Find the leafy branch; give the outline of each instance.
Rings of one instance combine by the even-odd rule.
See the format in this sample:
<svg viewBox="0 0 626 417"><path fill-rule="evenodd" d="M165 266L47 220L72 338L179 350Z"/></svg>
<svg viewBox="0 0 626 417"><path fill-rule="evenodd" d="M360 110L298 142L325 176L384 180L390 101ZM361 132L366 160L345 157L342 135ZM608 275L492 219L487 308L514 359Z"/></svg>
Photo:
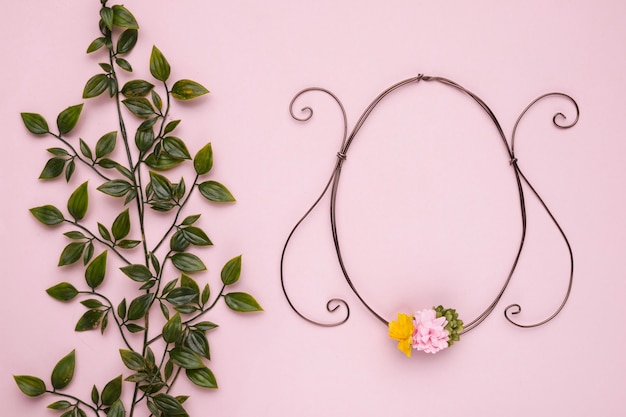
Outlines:
<svg viewBox="0 0 626 417"><path fill-rule="evenodd" d="M149 60L149 69L156 82L129 78L133 70L127 56L137 45L139 27L133 14L122 5L107 6L107 0L100 0L99 35L88 46L87 53L104 53L106 61L99 64L101 71L89 78L83 89L83 98L89 99L108 94L116 110L116 127L103 134L91 146L88 140L73 137L84 107L83 103L69 106L58 114L54 133L45 117L37 113L20 113L26 129L36 136L53 138L58 145L47 150L52 156L46 163L39 178L48 181L63 176L69 184L80 165L94 172L101 181L96 190L108 197L120 200L121 208L110 227L100 222L88 223L90 183L86 180L71 192L66 205L66 213L52 204L31 208L31 213L42 224L51 227L70 227L63 235L72 241L61 250L58 267L81 263L84 268L84 284L61 282L47 289L47 293L56 300L67 302L79 299L86 310L75 325L77 332L97 330L104 334L110 323L117 328L123 346L119 351L121 361L130 374L116 376L100 389L93 385L88 400L64 392L73 378L77 359L74 349L53 367L49 385L39 377L24 375L14 376L19 389L28 396L52 395L59 398L47 407L62 412L61 417L95 416L132 417L140 406L154 416L188 416L183 405L188 396L173 396L171 392L180 375L185 375L194 385L210 389L217 388L217 380L205 363L211 358L207 333L217 328L218 324L202 319L222 300L229 309L238 312L263 311L254 297L244 292L225 290L237 284L241 275L242 255L231 258L221 269L221 288L213 297L209 283L200 285L192 275L207 269L203 260L189 249L213 246L213 242L199 224L201 214L183 215L193 192L214 204L233 203L235 198L225 185L208 177L213 169L213 151L209 142L192 156L185 141L174 134L182 120L170 120L169 114L174 102L196 99L210 92L199 83L185 78L171 83L171 67L163 53L154 45ZM110 274L119 272L137 285L134 292L114 303L99 288ZM171 217L159 236L149 241L146 236L146 210L152 210ZM191 164L194 174L189 187L183 177L173 182L167 171L184 164ZM133 388L132 402L124 404L121 398L123 387L128 384ZM160 329L150 324L150 314L163 315L166 323ZM135 117L139 123L131 137L124 117ZM124 162L115 159L118 141L123 145ZM108 267L112 256L124 265L117 270ZM130 338L130 334L140 334L141 338ZM131 237L137 227L139 236Z"/></svg>

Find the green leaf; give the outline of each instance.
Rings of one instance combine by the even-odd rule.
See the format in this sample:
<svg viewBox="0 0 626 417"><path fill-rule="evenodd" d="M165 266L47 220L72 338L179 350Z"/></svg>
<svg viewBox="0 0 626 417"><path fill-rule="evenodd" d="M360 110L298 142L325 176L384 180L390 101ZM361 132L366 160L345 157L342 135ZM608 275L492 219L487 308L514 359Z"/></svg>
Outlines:
<svg viewBox="0 0 626 417"><path fill-rule="evenodd" d="M96 257L87 267L85 271L85 275L86 281L89 287L93 289L97 288L103 281L105 277L106 270L107 254L106 250Z"/></svg>
<svg viewBox="0 0 626 417"><path fill-rule="evenodd" d="M55 366L52 372L51 379L52 386L57 390L65 388L71 381L73 377L75 368L75 352L74 350L61 359Z"/></svg>
<svg viewBox="0 0 626 417"><path fill-rule="evenodd" d="M92 309L84 313L76 324L75 331L79 332L93 330L99 327L103 317L105 311Z"/></svg>
<svg viewBox="0 0 626 417"><path fill-rule="evenodd" d="M179 287L172 290L167 294L166 298L168 302L175 306L182 306L190 302L198 296L198 292L191 288L185 287Z"/></svg>
<svg viewBox="0 0 626 417"><path fill-rule="evenodd" d="M134 281L141 282L145 282L152 278L152 273L146 266L139 264L135 264L131 265L128 265L121 268L122 272L128 277Z"/></svg>
<svg viewBox="0 0 626 417"><path fill-rule="evenodd" d="M200 331L207 331L219 327L217 324L208 321L204 321L202 322L196 323L193 327Z"/></svg>
<svg viewBox="0 0 626 417"><path fill-rule="evenodd" d="M126 415L126 411L123 404L121 400L118 399L118 400L113 403L109 409L107 413L107 417L125 417Z"/></svg>
<svg viewBox="0 0 626 417"><path fill-rule="evenodd" d="M60 400L55 402L48 405L47 408L57 410L64 410L69 408L73 405L69 402L64 400Z"/></svg>
<svg viewBox="0 0 626 417"><path fill-rule="evenodd" d="M207 303L210 296L210 288L208 282L203 289L202 291L201 298L201 304L203 305Z"/></svg>
<svg viewBox="0 0 626 417"><path fill-rule="evenodd" d="M87 264L91 259L93 255L94 251L94 247L93 242L88 242L84 252L83 259L84 264L87 265Z"/></svg>
<svg viewBox="0 0 626 417"><path fill-rule="evenodd" d="M117 131L112 131L102 136L98 141L96 145L96 158L99 159L111 153L114 149L116 145Z"/></svg>
<svg viewBox="0 0 626 417"><path fill-rule="evenodd" d="M76 220L80 220L84 218L88 208L88 194L87 190L88 182L84 182L72 193L68 201L67 206L69 212Z"/></svg>
<svg viewBox="0 0 626 417"><path fill-rule="evenodd" d="M126 83L122 88L121 92L125 97L132 98L144 97L153 89L154 85L144 80L133 80Z"/></svg>
<svg viewBox="0 0 626 417"><path fill-rule="evenodd" d="M128 320L137 320L143 318L146 314L150 306L153 296L151 293L147 293L136 298L132 300L129 306L127 316Z"/></svg>
<svg viewBox="0 0 626 417"><path fill-rule="evenodd" d="M126 303L126 299L124 298L119 304L117 308L117 312L118 316L119 317L123 320L125 319L126 315L127 308Z"/></svg>
<svg viewBox="0 0 626 417"><path fill-rule="evenodd" d="M117 216L112 225L112 232L115 239L119 240L127 236L130 231L130 221L129 210L127 209L121 213Z"/></svg>
<svg viewBox="0 0 626 417"><path fill-rule="evenodd" d="M149 150L153 145L155 141L154 132L151 127L146 129L137 129L135 136L135 143L137 147L140 151L145 152ZM153 120L152 118L148 120Z"/></svg>
<svg viewBox="0 0 626 417"><path fill-rule="evenodd" d="M188 335L185 342L187 347L197 354L210 360L210 353L208 341L204 333L196 330L191 330Z"/></svg>
<svg viewBox="0 0 626 417"><path fill-rule="evenodd" d="M75 170L75 162L72 158L72 160L70 160L66 167L65 174L65 178L67 182L69 182Z"/></svg>
<svg viewBox="0 0 626 417"><path fill-rule="evenodd" d="M113 72L112 71L112 66L110 64L106 63L99 63L99 65L101 68L101 69L107 73Z"/></svg>
<svg viewBox="0 0 626 417"><path fill-rule="evenodd" d="M119 67L128 72L132 72L132 67L128 61L126 59L122 58L116 58L115 62ZM110 94L113 95L114 93Z"/></svg>
<svg viewBox="0 0 626 417"><path fill-rule="evenodd" d="M107 241L112 241L110 233L106 227L107 226L105 226L98 222L97 224L98 230L103 239Z"/></svg>
<svg viewBox="0 0 626 417"><path fill-rule="evenodd" d="M62 148L55 147L53 148L48 148L47 151L57 157L69 156L69 154L66 150Z"/></svg>
<svg viewBox="0 0 626 417"><path fill-rule="evenodd" d="M234 197L226 187L220 183L215 181L207 181L198 185L199 190L202 195L207 199L214 202L232 202L236 201Z"/></svg>
<svg viewBox="0 0 626 417"><path fill-rule="evenodd" d="M103 389L101 395L101 400L104 405L110 406L120 398L122 391L122 375L119 376L108 382Z"/></svg>
<svg viewBox="0 0 626 417"><path fill-rule="evenodd" d="M112 9L114 13L113 21L113 25L124 28L133 29L139 29L138 23L135 18L128 9L121 5L113 5Z"/></svg>
<svg viewBox="0 0 626 417"><path fill-rule="evenodd" d="M240 292L233 292L225 295L225 301L228 307L233 310L239 312L248 312L263 311L263 310L256 300L250 295L246 293Z"/></svg>
<svg viewBox="0 0 626 417"><path fill-rule="evenodd" d="M200 96L209 93L207 89L198 83L194 81L186 79L176 81L172 89L172 95L175 99L182 100L189 100Z"/></svg>
<svg viewBox="0 0 626 417"><path fill-rule="evenodd" d="M47 289L46 292L52 297L57 300L62 301L68 301L74 298L78 294L78 290L71 284L66 282L63 282Z"/></svg>
<svg viewBox="0 0 626 417"><path fill-rule="evenodd" d="M92 160L93 158L93 156L88 144L83 140L81 139L79 139L79 144L81 152L87 159Z"/></svg>
<svg viewBox="0 0 626 417"><path fill-rule="evenodd" d="M193 254L189 253L177 253L171 256L172 264L179 270L185 272L196 272L206 270L206 267L200 258Z"/></svg>
<svg viewBox="0 0 626 417"><path fill-rule="evenodd" d="M188 348L184 347L174 347L170 352L170 357L174 364L186 369L196 369L203 368L204 365L200 356Z"/></svg>
<svg viewBox="0 0 626 417"><path fill-rule="evenodd" d="M165 325L164 325L162 334L164 339L166 343L171 343L176 342L183 332L182 323L181 317L179 313L176 313L173 317L169 319Z"/></svg>
<svg viewBox="0 0 626 417"><path fill-rule="evenodd" d="M221 274L221 279L224 285L231 285L235 283L239 280L241 271L241 262L242 256L240 255L232 259L227 262L222 269Z"/></svg>
<svg viewBox="0 0 626 417"><path fill-rule="evenodd" d="M117 54L124 54L129 52L133 49L137 42L138 36L138 31L135 29L127 29L121 33L118 39L117 46Z"/></svg>
<svg viewBox="0 0 626 417"><path fill-rule="evenodd" d="M141 245L141 241L137 240L130 240L124 239L118 242L118 246L123 249L131 249L137 247L140 243Z"/></svg>
<svg viewBox="0 0 626 417"><path fill-rule="evenodd" d="M162 100L159 94L154 90L153 91L152 89L151 94L152 101L155 107L160 111L162 110L163 104Z"/></svg>
<svg viewBox="0 0 626 417"><path fill-rule="evenodd" d="M195 215L191 215L186 217L181 224L184 225L191 225L195 223L201 216L201 214L197 214Z"/></svg>
<svg viewBox="0 0 626 417"><path fill-rule="evenodd" d="M87 81L83 90L82 97L86 99L96 97L106 91L109 85L109 77L105 74L96 74Z"/></svg>
<svg viewBox="0 0 626 417"><path fill-rule="evenodd" d="M122 102L130 112L139 117L143 118L147 118L154 115L155 111L150 103L146 98L142 97L132 97L124 100Z"/></svg>
<svg viewBox="0 0 626 417"><path fill-rule="evenodd" d="M65 247L61 253L58 265L58 267L72 264L78 261L83 253L87 244L86 242L72 242Z"/></svg>
<svg viewBox="0 0 626 417"><path fill-rule="evenodd" d="M169 416L188 416L187 412L184 409L178 400L170 395L161 393L153 396L153 400L156 407L163 412L164 415Z"/></svg>
<svg viewBox="0 0 626 417"><path fill-rule="evenodd" d="M55 157L48 160L46 164L39 177L39 179L50 179L58 177L62 173L67 159Z"/></svg>
<svg viewBox="0 0 626 417"><path fill-rule="evenodd" d="M152 188L157 199L166 200L170 200L172 197L172 184L169 179L162 175L151 171L149 174Z"/></svg>
<svg viewBox="0 0 626 417"><path fill-rule="evenodd" d="M60 113L57 118L57 126L61 135L66 134L73 130L77 123L81 113L84 104L78 104L80 105L71 106L67 108Z"/></svg>
<svg viewBox="0 0 626 417"><path fill-rule="evenodd" d="M171 250L177 252L181 252L185 250L190 244L190 243L185 237L182 230L177 230L172 236L170 240L170 246Z"/></svg>
<svg viewBox="0 0 626 417"><path fill-rule="evenodd" d="M185 239L191 244L198 246L211 246L212 242L203 230L197 227L193 226L189 226L180 230Z"/></svg>
<svg viewBox="0 0 626 417"><path fill-rule="evenodd" d="M202 175L208 173L212 169L213 163L213 156L212 147L211 143L209 143L199 150L194 158L194 169L198 175Z"/></svg>
<svg viewBox="0 0 626 417"><path fill-rule="evenodd" d="M86 300L81 301L81 304L90 309L97 309L105 306L99 300L95 299L88 299Z"/></svg>
<svg viewBox="0 0 626 417"><path fill-rule="evenodd" d="M21 113L22 119L26 127L30 132L34 134L41 135L48 133L49 131L48 125L46 121L40 114L32 113Z"/></svg>
<svg viewBox="0 0 626 417"><path fill-rule="evenodd" d="M166 152L171 156L178 159L191 159L190 154L184 142L179 138L172 136L168 136L163 139L163 147Z"/></svg>
<svg viewBox="0 0 626 417"><path fill-rule="evenodd" d="M88 47L86 51L86 53L91 53L96 51L105 45L105 40L107 40L103 37L100 37L93 40Z"/></svg>
<svg viewBox="0 0 626 417"><path fill-rule="evenodd" d="M182 120L175 120L170 122L165 126L164 133L165 134L171 133L178 125L181 121Z"/></svg>
<svg viewBox="0 0 626 417"><path fill-rule="evenodd" d="M123 362L126 367L131 370L139 371L145 368L145 361L143 357L139 353L128 350L120 349L120 354Z"/></svg>
<svg viewBox="0 0 626 417"><path fill-rule="evenodd" d="M106 27L110 30L112 30L114 17L114 10L108 7L102 7L100 10L100 16Z"/></svg>
<svg viewBox="0 0 626 417"><path fill-rule="evenodd" d="M186 372L188 379L196 385L200 387L212 389L218 388L215 376L208 368L204 367L205 368L193 369L187 369Z"/></svg>
<svg viewBox="0 0 626 417"><path fill-rule="evenodd" d="M157 158L153 153L148 156L145 161L146 165L153 169L160 170L167 170L175 167L179 165L183 162L183 160L175 158L163 153Z"/></svg>
<svg viewBox="0 0 626 417"><path fill-rule="evenodd" d="M37 207L30 209L31 214L39 221L44 224L49 226L56 225L61 223L65 220L63 214L55 207L51 205L45 205L43 206Z"/></svg>
<svg viewBox="0 0 626 417"><path fill-rule="evenodd" d="M91 401L95 404L99 403L99 400L100 396L97 388L95 385L92 387L91 394Z"/></svg>
<svg viewBox="0 0 626 417"><path fill-rule="evenodd" d="M116 179L118 180L114 180L108 181L103 184L96 189L108 195L115 197L122 197L128 193L134 187L128 181Z"/></svg>
<svg viewBox="0 0 626 417"><path fill-rule="evenodd" d="M46 391L46 387L44 381L39 378L32 376L23 375L13 376L19 388L26 396L35 397L44 394Z"/></svg>
<svg viewBox="0 0 626 417"><path fill-rule="evenodd" d="M150 72L157 80L165 82L169 78L171 69L169 64L165 57L157 47L153 46L150 58Z"/></svg>

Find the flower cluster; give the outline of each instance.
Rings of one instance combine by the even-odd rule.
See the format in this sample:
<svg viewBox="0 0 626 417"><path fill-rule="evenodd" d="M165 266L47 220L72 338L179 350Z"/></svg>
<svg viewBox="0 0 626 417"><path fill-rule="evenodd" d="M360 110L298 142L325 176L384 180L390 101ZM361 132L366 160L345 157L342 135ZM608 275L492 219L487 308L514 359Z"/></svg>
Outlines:
<svg viewBox="0 0 626 417"><path fill-rule="evenodd" d="M400 312L396 321L389 322L389 337L398 341L398 349L405 353L409 358L413 349L433 354L452 345L454 342L459 340L459 334L463 329L463 321L458 319L458 315L454 309L445 309L441 306L431 309L426 309L419 311L410 316Z"/></svg>

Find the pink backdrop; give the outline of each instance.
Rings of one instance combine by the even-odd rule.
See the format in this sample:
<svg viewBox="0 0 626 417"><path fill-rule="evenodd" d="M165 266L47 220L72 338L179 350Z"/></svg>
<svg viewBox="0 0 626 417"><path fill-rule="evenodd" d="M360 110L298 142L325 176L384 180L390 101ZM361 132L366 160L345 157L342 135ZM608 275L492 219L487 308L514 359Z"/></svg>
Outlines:
<svg viewBox="0 0 626 417"><path fill-rule="evenodd" d="M624 52L626 4L617 1L433 2L315 1L125 1L141 25L139 44L131 56L137 76L149 77L147 66L151 45L156 44L172 64L173 78L192 78L211 89L211 95L177 109L192 154L211 140L216 162L213 178L227 184L239 200L232 208L216 208L196 199L187 213L199 212L216 246L200 252L210 270L197 278L216 282L223 262L243 252L244 268L239 290L253 292L266 312L242 318L220 306L210 318L222 326L210 335L212 364L221 389L208 392L181 384L179 391L193 395L186 405L191 415L266 416L379 416L406 413L425 416L621 415L624 411L625 336L623 330L625 282L624 142L622 133L626 93ZM323 307L328 298L344 297L352 308L352 318L343 326L327 329L309 325L290 310L280 288L279 259L286 236L323 187L330 174L340 142L340 117L333 102L317 94L303 101L317 106L314 120L303 125L289 118L288 103L298 90L315 85L333 90L346 105L350 127L380 90L419 73L449 77L479 95L494 110L508 135L519 113L532 99L549 91L572 94L581 107L580 123L564 132L549 125L556 110L573 117L572 106L553 99L536 107L520 128L517 147L521 167L547 201L571 240L576 262L573 292L562 314L546 326L527 330L512 327L501 315L507 304L520 303L524 309L518 320L528 323L543 319L557 309L567 285L568 257L562 242L537 201L529 197L529 239L514 280L493 315L456 345L438 355L405 358L386 335L386 329L349 293L332 250L326 200L295 237L288 255L286 284L297 306L316 320L333 320ZM353 146L342 178L338 217L347 266L364 297L388 320L397 314L441 303L457 308L467 320L486 308L508 271L519 239L520 224L513 177L503 148L491 126L470 100L442 86L422 85L405 89L382 103ZM69 192L80 184L84 169L69 183L42 184L36 179L54 142L27 134L18 112L38 112L53 120L61 109L79 102L84 82L97 71L98 59L83 52L95 36L99 1L12 2L1 29L4 90L0 100L4 130L2 174L3 296L0 305L2 344L0 385L4 415L57 415L44 409L52 397L32 401L19 393L11 375L32 374L46 378L57 359L77 348L77 376L70 389L86 397L93 382L100 386L125 370L118 360L119 339L72 331L84 308L76 302L65 306L47 296L44 290L60 281L81 282L80 269L55 267L65 237L36 223L27 209L49 203L63 206ZM87 101L81 134L87 139L110 130L98 115L106 100ZM107 289L114 292L128 280L110 277Z"/></svg>

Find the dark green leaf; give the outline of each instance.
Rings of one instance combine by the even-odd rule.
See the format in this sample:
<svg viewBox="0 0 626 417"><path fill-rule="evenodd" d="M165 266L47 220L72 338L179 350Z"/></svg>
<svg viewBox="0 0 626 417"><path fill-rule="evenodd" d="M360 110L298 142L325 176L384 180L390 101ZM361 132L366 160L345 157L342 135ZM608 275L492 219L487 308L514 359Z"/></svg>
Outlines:
<svg viewBox="0 0 626 417"><path fill-rule="evenodd" d="M129 210L127 209L121 213L117 216L112 225L112 232L114 237L116 241L121 239L127 236L130 231L130 221Z"/></svg>
<svg viewBox="0 0 626 417"><path fill-rule="evenodd" d="M162 100L159 94L154 90L152 90L151 93L152 101L155 107L160 111L162 110L162 106L163 106Z"/></svg>
<svg viewBox="0 0 626 417"><path fill-rule="evenodd" d="M46 121L41 115L34 113L21 113L22 119L26 127L31 133L40 135L48 133L49 131L48 125Z"/></svg>
<svg viewBox="0 0 626 417"><path fill-rule="evenodd" d="M95 299L88 299L81 301L82 302L80 303L89 309L97 309L105 306L99 300Z"/></svg>
<svg viewBox="0 0 626 417"><path fill-rule="evenodd" d="M197 227L193 226L189 226L180 230L184 236L187 241L192 244L198 246L208 246L213 245L211 241L203 230Z"/></svg>
<svg viewBox="0 0 626 417"><path fill-rule="evenodd" d="M120 354L123 362L125 366L129 369L137 371L144 369L145 361L143 357L138 353L128 350L120 349Z"/></svg>
<svg viewBox="0 0 626 417"><path fill-rule="evenodd" d="M210 359L210 353L208 341L204 333L204 332L193 330L189 332L189 333L186 339L186 346L190 348L194 352L203 357Z"/></svg>
<svg viewBox="0 0 626 417"><path fill-rule="evenodd" d="M126 299L124 298L119 304L117 308L117 313L119 318L123 320L125 319L126 315L127 308L126 303Z"/></svg>
<svg viewBox="0 0 626 417"><path fill-rule="evenodd" d="M191 288L185 287L179 287L172 290L167 294L166 298L168 302L175 306L182 306L190 302L198 296L198 292Z"/></svg>
<svg viewBox="0 0 626 417"><path fill-rule="evenodd" d="M179 138L171 136L163 138L163 148L171 157L179 159L190 159L191 157L189 152L184 142Z"/></svg>
<svg viewBox="0 0 626 417"><path fill-rule="evenodd" d="M172 89L172 96L179 100L189 100L200 96L209 93L207 89L198 83L194 81L186 79L176 81Z"/></svg>
<svg viewBox="0 0 626 417"><path fill-rule="evenodd" d="M91 53L96 51L102 47L105 43L105 39L104 37L100 37L93 40L88 47L86 53Z"/></svg>
<svg viewBox="0 0 626 417"><path fill-rule="evenodd" d="M97 223L98 230L103 239L107 241L112 241L110 233L106 227L100 223Z"/></svg>
<svg viewBox="0 0 626 417"><path fill-rule="evenodd" d="M103 70L104 71L108 73L112 72L112 66L110 64L106 63L99 63L99 65ZM107 83L108 85L108 80Z"/></svg>
<svg viewBox="0 0 626 417"><path fill-rule="evenodd" d="M231 285L235 283L239 280L241 271L241 255L228 261L224 266L221 272L221 279L224 285Z"/></svg>
<svg viewBox="0 0 626 417"><path fill-rule="evenodd" d="M139 117L147 118L155 114L153 107L147 99L143 97L133 97L123 100L122 102L127 108L129 111Z"/></svg>
<svg viewBox="0 0 626 417"><path fill-rule="evenodd" d="M139 264L134 264L132 265L128 265L120 268L124 274L134 281L141 282L145 282L152 278L152 273L146 266Z"/></svg>
<svg viewBox="0 0 626 417"><path fill-rule="evenodd" d="M124 54L129 52L133 49L137 42L138 36L138 31L135 29L127 29L121 33L118 39L117 46L117 54Z"/></svg>
<svg viewBox="0 0 626 417"><path fill-rule="evenodd" d="M154 154L150 154L145 161L146 165L153 169L160 170L167 170L175 167L179 165L184 161L180 159L173 158L163 153L157 158Z"/></svg>
<svg viewBox="0 0 626 417"><path fill-rule="evenodd" d="M213 156L212 147L211 143L209 143L199 150L194 158L194 169L198 175L202 175L208 173L212 169L213 161Z"/></svg>
<svg viewBox="0 0 626 417"><path fill-rule="evenodd" d="M62 389L66 387L71 381L73 377L75 368L75 352L74 350L61 359L55 366L52 372L51 379L52 386L56 389Z"/></svg>
<svg viewBox="0 0 626 417"><path fill-rule="evenodd" d="M81 113L84 104L78 104L80 105L71 106L61 112L57 118L57 125L60 134L66 134L73 130L77 123Z"/></svg>
<svg viewBox="0 0 626 417"><path fill-rule="evenodd" d="M150 58L150 71L153 77L160 81L165 81L169 78L171 69L169 64L165 57L157 47L153 46Z"/></svg>
<svg viewBox="0 0 626 417"><path fill-rule="evenodd" d="M121 400L118 400L112 404L107 413L107 417L125 417L126 415L126 411L123 404Z"/></svg>
<svg viewBox="0 0 626 417"><path fill-rule="evenodd" d="M57 401L48 405L47 408L57 410L64 410L69 408L73 405L70 402L63 400L59 401Z"/></svg>
<svg viewBox="0 0 626 417"><path fill-rule="evenodd" d="M179 120L175 120L170 122L165 126L164 133L165 134L171 133L178 125L181 121Z"/></svg>
<svg viewBox="0 0 626 417"><path fill-rule="evenodd" d="M182 322L180 314L176 313L172 318L168 320L166 324L164 325L162 334L164 340L168 343L172 343L176 341L182 334L183 329L182 326Z"/></svg>
<svg viewBox="0 0 626 417"><path fill-rule="evenodd" d="M55 147L53 148L48 148L47 151L55 156L61 157L64 156L69 156L69 154L66 150L62 148Z"/></svg>
<svg viewBox="0 0 626 417"><path fill-rule="evenodd" d="M65 172L65 178L67 182L69 182L75 170L75 162L73 158L72 160L70 160L66 167Z"/></svg>
<svg viewBox="0 0 626 417"><path fill-rule="evenodd" d="M108 195L116 197L121 197L127 194L133 187L130 183L124 180L112 180L106 182L97 188L100 191Z"/></svg>
<svg viewBox="0 0 626 417"><path fill-rule="evenodd" d="M96 74L89 79L85 85L82 95L85 99L97 97L105 91L106 91L109 85L109 79L106 74Z"/></svg>
<svg viewBox="0 0 626 417"><path fill-rule="evenodd" d="M224 295L225 301L228 307L233 310L239 312L248 312L263 311L263 310L256 300L250 295L246 293L240 292L235 292Z"/></svg>
<svg viewBox="0 0 626 417"><path fill-rule="evenodd" d="M160 302L159 304L161 311L167 321L170 317L170 313L168 308L167 307L164 303Z"/></svg>
<svg viewBox="0 0 626 417"><path fill-rule="evenodd" d="M130 240L124 239L118 242L118 246L123 249L130 249L134 248L140 244L141 244L141 241L137 240Z"/></svg>
<svg viewBox="0 0 626 417"><path fill-rule="evenodd" d="M80 139L79 140L79 144L81 152L84 156L90 160L94 159L93 158L93 155L89 146L84 140Z"/></svg>
<svg viewBox="0 0 626 417"><path fill-rule="evenodd" d="M101 158L109 154L114 150L116 143L117 131L112 131L102 136L98 141L96 145L96 158L100 159Z"/></svg>
<svg viewBox="0 0 626 417"><path fill-rule="evenodd" d="M200 356L188 348L184 347L174 347L170 352L170 357L174 364L186 369L196 369L203 368L204 365Z"/></svg>
<svg viewBox="0 0 626 417"><path fill-rule="evenodd" d="M64 221L64 217L62 213L55 207L51 205L44 205L46 206L36 207L29 210L37 220L46 225L56 225L61 223Z"/></svg>
<svg viewBox="0 0 626 417"><path fill-rule="evenodd" d="M183 314L190 314L194 313L199 310L196 306L189 304L181 306L177 306L176 305L175 310Z"/></svg>
<svg viewBox="0 0 626 417"><path fill-rule="evenodd" d="M122 375L119 376L108 382L103 389L101 395L101 400L104 405L110 406L120 398L122 390Z"/></svg>
<svg viewBox="0 0 626 417"><path fill-rule="evenodd" d="M155 140L154 135L152 128L145 129L137 129L135 136L135 143L137 147L140 151L145 152L149 150L153 145ZM152 118L148 120L153 120Z"/></svg>
<svg viewBox="0 0 626 417"><path fill-rule="evenodd" d="M93 242L88 242L83 255L83 261L85 265L87 265L91 259L93 255L94 251L94 247Z"/></svg>
<svg viewBox="0 0 626 417"><path fill-rule="evenodd" d="M189 253L177 253L171 256L173 265L179 270L185 272L196 272L206 270L206 267L200 258L193 254Z"/></svg>
<svg viewBox="0 0 626 417"><path fill-rule="evenodd" d="M158 275L160 272L160 264L158 259L151 251L150 256L150 261L153 267L153 268L156 272Z"/></svg>
<svg viewBox="0 0 626 417"><path fill-rule="evenodd" d="M201 216L202 215L198 214L196 215L192 215L187 217L183 220L182 225L191 225L195 223Z"/></svg>
<svg viewBox="0 0 626 417"><path fill-rule="evenodd" d="M218 386L214 375L208 368L204 367L205 368L193 369L187 369L186 372L188 379L196 385L200 387L212 389L218 388Z"/></svg>
<svg viewBox="0 0 626 417"><path fill-rule="evenodd" d="M150 178L151 185L155 195L158 199L165 200L170 200L172 197L172 183L164 176L160 174L151 171L149 174Z"/></svg>
<svg viewBox="0 0 626 417"><path fill-rule="evenodd" d="M122 58L116 58L115 62L119 67L128 72L132 72L132 67L131 65L126 59Z"/></svg>
<svg viewBox="0 0 626 417"><path fill-rule="evenodd" d="M150 204L152 209L153 209L157 211L166 212L174 208L175 206L174 202L159 200L155 200L157 201L152 201Z"/></svg>
<svg viewBox="0 0 626 417"><path fill-rule="evenodd" d="M185 237L182 230L177 230L172 236L170 240L170 246L171 250L177 252L181 252L185 250L190 244L190 243Z"/></svg>
<svg viewBox="0 0 626 417"><path fill-rule="evenodd" d="M79 332L93 330L99 327L105 311L101 310L96 310L92 309L84 313L76 324L75 331Z"/></svg>
<svg viewBox="0 0 626 417"><path fill-rule="evenodd" d="M109 169L116 168L119 164L115 161L108 158L103 158L97 162L102 167L106 169Z"/></svg>
<svg viewBox="0 0 626 417"><path fill-rule="evenodd" d="M72 264L78 261L83 253L87 244L86 242L72 242L65 247L60 257L59 261L58 266L63 266Z"/></svg>
<svg viewBox="0 0 626 417"><path fill-rule="evenodd" d="M115 78L109 78L109 96L112 97L117 93L118 89L117 79ZM121 58L117 58L116 61L117 62L119 66L119 60L121 60Z"/></svg>
<svg viewBox="0 0 626 417"><path fill-rule="evenodd" d="M218 325L214 323L208 321L204 321L202 322L196 323L193 327L200 331L206 331L211 330L218 327Z"/></svg>
<svg viewBox="0 0 626 417"><path fill-rule="evenodd" d="M234 202L235 199L230 192L225 186L218 182L214 181L207 181L198 185L199 190L202 195L209 200L215 202Z"/></svg>
<svg viewBox="0 0 626 417"><path fill-rule="evenodd" d="M14 376L14 377L19 389L28 396L35 397L44 394L46 391L46 387L44 381L37 377L24 375Z"/></svg>
<svg viewBox="0 0 626 417"><path fill-rule="evenodd" d="M77 220L81 220L85 215L87 211L88 207L88 195L87 188L88 182L84 182L72 193L68 201L67 206L69 213Z"/></svg>
<svg viewBox="0 0 626 417"><path fill-rule="evenodd" d="M86 239L86 237L82 232L78 231L68 231L70 232L65 232L63 235L71 239L77 240L80 239Z"/></svg>
<svg viewBox="0 0 626 417"><path fill-rule="evenodd" d="M154 85L144 80L133 80L126 83L122 88L121 93L126 97L133 98L144 97L153 89Z"/></svg>
<svg viewBox="0 0 626 417"><path fill-rule="evenodd" d="M153 296L152 294L148 293L138 297L131 301L128 310L128 320L137 320L143 318L146 314L150 306Z"/></svg>
<svg viewBox="0 0 626 417"><path fill-rule="evenodd" d="M127 323L129 324L126 324L127 329L132 333L137 333L145 330L145 328L141 326L131 323Z"/></svg>
<svg viewBox="0 0 626 417"><path fill-rule="evenodd" d="M101 18L105 25L109 30L112 30L113 25L114 13L112 9L108 7L102 7L100 10L100 14Z"/></svg>
<svg viewBox="0 0 626 417"><path fill-rule="evenodd" d="M203 289L201 296L201 304L203 305L207 303L210 296L210 290L209 283L208 285L207 283Z"/></svg>
<svg viewBox="0 0 626 417"><path fill-rule="evenodd" d="M182 273L184 274L181 274L181 287L184 287L192 289L197 294L201 293L200 292L199 287L196 281L191 277L186 274Z"/></svg>
<svg viewBox="0 0 626 417"><path fill-rule="evenodd" d="M163 287L162 294L163 296L173 290L176 285L178 281L178 279L174 279L170 281Z"/></svg>
<svg viewBox="0 0 626 417"><path fill-rule="evenodd" d="M85 275L86 281L89 287L93 289L97 288L104 280L106 271L107 252L106 250L96 257L87 267L85 271Z"/></svg>
<svg viewBox="0 0 626 417"><path fill-rule="evenodd" d="M121 5L113 5L112 9L114 13L113 21L113 25L124 28L133 29L139 29L138 24L135 18L128 9Z"/></svg>
<svg viewBox="0 0 626 417"><path fill-rule="evenodd" d="M91 394L91 400L94 404L98 404L99 402L99 398L100 398L98 390L96 386L95 385L92 387Z"/></svg>
<svg viewBox="0 0 626 417"><path fill-rule="evenodd" d="M74 298L78 294L78 290L71 284L66 282L63 282L47 289L46 291L49 295L57 300L62 301L68 301Z"/></svg>
<svg viewBox="0 0 626 417"><path fill-rule="evenodd" d="M153 400L156 407L164 413L164 415L171 416L187 416L187 413L177 399L167 394L160 393L153 396Z"/></svg>
<svg viewBox="0 0 626 417"><path fill-rule="evenodd" d="M62 173L67 159L55 157L48 160L46 164L39 177L39 179L49 179L58 177Z"/></svg>

